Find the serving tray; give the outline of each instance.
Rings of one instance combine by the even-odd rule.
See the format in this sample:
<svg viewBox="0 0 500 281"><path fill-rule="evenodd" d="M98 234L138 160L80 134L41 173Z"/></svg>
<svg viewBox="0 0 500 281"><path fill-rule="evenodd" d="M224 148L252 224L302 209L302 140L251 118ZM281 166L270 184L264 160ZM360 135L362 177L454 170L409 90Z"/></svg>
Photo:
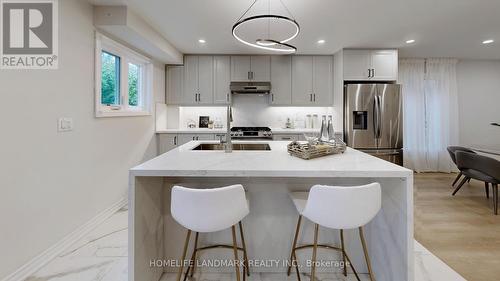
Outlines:
<svg viewBox="0 0 500 281"><path fill-rule="evenodd" d="M319 143L311 145L307 143L295 141L291 142L287 147L288 153L293 156L307 160L311 159L325 156L333 154L340 154L345 152L346 148L346 144L339 140L334 141L336 142L329 142Z"/></svg>

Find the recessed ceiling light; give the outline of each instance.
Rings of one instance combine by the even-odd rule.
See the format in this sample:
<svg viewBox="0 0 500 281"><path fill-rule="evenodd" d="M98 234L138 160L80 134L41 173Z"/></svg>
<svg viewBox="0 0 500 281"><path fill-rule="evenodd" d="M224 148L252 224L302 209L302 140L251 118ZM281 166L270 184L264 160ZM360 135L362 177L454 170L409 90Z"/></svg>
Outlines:
<svg viewBox="0 0 500 281"><path fill-rule="evenodd" d="M206 43L206 40L203 39L199 39L198 42L202 44Z"/></svg>
<svg viewBox="0 0 500 281"><path fill-rule="evenodd" d="M320 44L324 44L325 42L325 40L321 39L322 40L318 40L317 43Z"/></svg>
<svg viewBox="0 0 500 281"><path fill-rule="evenodd" d="M489 44L494 42L494 40L493 39L489 39L484 41L483 40L482 44Z"/></svg>
<svg viewBox="0 0 500 281"><path fill-rule="evenodd" d="M413 39L408 40L406 42L407 44L411 44L415 42L415 40Z"/></svg>

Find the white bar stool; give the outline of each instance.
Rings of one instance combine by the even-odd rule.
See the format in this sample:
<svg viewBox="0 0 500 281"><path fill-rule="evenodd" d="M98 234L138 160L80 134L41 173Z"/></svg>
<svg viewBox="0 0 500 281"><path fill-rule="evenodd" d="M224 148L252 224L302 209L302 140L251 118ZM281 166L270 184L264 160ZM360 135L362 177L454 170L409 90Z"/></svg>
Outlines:
<svg viewBox="0 0 500 281"><path fill-rule="evenodd" d="M232 185L232 186L210 189L192 189L179 186L173 186L171 194L171 213L174 219L184 227L188 229L183 251L180 268L176 281L180 281L182 275L191 233L192 231L196 232L194 249L192 254L187 272L185 274L184 279L185 281L190 271L193 277L196 264L196 256L199 251L216 248L225 248L232 249L234 253L236 277L238 281L240 280L238 251L242 251L244 256L243 273L243 281L247 273L249 277L248 261L246 248L241 220L249 214L248 204L243 186L241 185ZM217 232L229 228L232 230L232 245L215 245L204 247L198 247L198 239L199 233ZM236 224L238 224L242 243L242 247L237 247L236 234Z"/></svg>
<svg viewBox="0 0 500 281"><path fill-rule="evenodd" d="M349 186L345 187L335 186L316 185L311 188L310 192L298 192L290 193L290 196L299 214L296 230L290 257L290 263L287 274L290 275L292 264L296 264L297 260L296 254L296 250L308 248L313 248L311 269L311 280L314 280L315 276L317 247L340 251L345 265L347 259L358 281L360 280L358 275L351 262L345 250L343 230L358 228L361 241L371 281L375 281L367 248L363 232L363 226L373 219L381 208L381 188L379 183L371 183L371 184L360 186ZM300 230L301 222L303 216L310 220L315 224L314 238L314 244L297 246L298 235ZM340 230L341 247L318 244L318 233L319 225L327 228ZM298 280L300 281L299 267L295 266ZM344 265L344 275L347 276L347 269Z"/></svg>

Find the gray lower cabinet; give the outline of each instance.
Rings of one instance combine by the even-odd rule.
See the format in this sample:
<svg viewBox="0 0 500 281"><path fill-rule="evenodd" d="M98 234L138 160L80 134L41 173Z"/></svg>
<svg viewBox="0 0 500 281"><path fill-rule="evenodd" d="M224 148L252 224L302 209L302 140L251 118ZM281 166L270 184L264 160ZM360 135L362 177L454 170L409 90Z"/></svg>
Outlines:
<svg viewBox="0 0 500 281"><path fill-rule="evenodd" d="M305 140L305 139L302 134L273 134L273 140L278 141L300 141Z"/></svg>
<svg viewBox="0 0 500 281"><path fill-rule="evenodd" d="M178 146L178 135L176 134L159 134L159 153L157 154L162 154Z"/></svg>
<svg viewBox="0 0 500 281"><path fill-rule="evenodd" d="M159 154L161 154L191 141L214 140L219 140L218 134L210 134L212 133L204 134L198 134L180 133L178 134L159 134Z"/></svg>
<svg viewBox="0 0 500 281"><path fill-rule="evenodd" d="M214 140L214 134L179 134L179 145L182 145L191 141L206 140Z"/></svg>

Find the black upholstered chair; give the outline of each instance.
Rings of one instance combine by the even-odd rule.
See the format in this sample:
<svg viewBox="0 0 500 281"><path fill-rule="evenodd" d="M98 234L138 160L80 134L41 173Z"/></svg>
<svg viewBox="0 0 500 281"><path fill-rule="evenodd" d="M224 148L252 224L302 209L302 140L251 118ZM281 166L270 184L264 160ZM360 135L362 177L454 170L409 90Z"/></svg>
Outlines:
<svg viewBox="0 0 500 281"><path fill-rule="evenodd" d="M468 148L459 146L451 146L447 147L447 150L454 164L457 165L456 157L455 155L456 151L464 151L472 153L476 153L475 152ZM461 177L463 174L461 171L460 172L455 179L452 184L452 186L456 186L455 185ZM467 180L470 181L470 178Z"/></svg>
<svg viewBox="0 0 500 281"><path fill-rule="evenodd" d="M464 176L465 176L453 193L454 196L467 180L467 178L472 178L484 182L487 195L489 198L489 184L492 184L493 196L493 203L495 216L498 214L498 184L500 184L500 161L486 156L479 155L477 154L458 150L455 154L458 167Z"/></svg>

